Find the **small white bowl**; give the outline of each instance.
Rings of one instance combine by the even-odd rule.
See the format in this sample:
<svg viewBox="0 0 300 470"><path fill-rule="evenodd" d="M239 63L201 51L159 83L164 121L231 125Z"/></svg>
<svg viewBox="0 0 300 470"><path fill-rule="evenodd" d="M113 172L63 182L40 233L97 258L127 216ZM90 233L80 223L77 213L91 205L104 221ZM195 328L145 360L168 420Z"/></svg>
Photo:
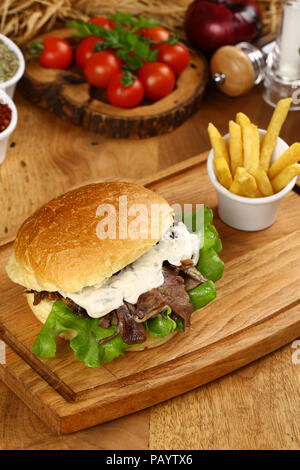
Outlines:
<svg viewBox="0 0 300 470"><path fill-rule="evenodd" d="M222 221L234 228L246 231L256 231L264 229L272 225L275 221L280 203L283 197L292 190L296 182L297 176L290 181L287 186L277 193L271 196L258 198L251 198L239 196L232 193L220 184L216 175L213 161L214 159L214 152L211 150L208 157L207 164L207 169L210 180L216 190L218 198L218 213ZM282 139L278 137L271 158L271 163L278 159L289 147ZM262 139L266 132L265 130L259 129L260 139ZM223 137L228 144L229 140L229 133Z"/></svg>
<svg viewBox="0 0 300 470"><path fill-rule="evenodd" d="M0 89L0 103L8 105L12 112L11 119L11 121L9 125L4 131L0 132L0 165L5 159L6 155L6 151L9 138L9 137L14 130L16 126L18 117L17 110L13 102L6 92Z"/></svg>
<svg viewBox="0 0 300 470"><path fill-rule="evenodd" d="M25 68L25 62L24 57L21 51L17 45L11 40L5 36L1 34L0 35L0 39L8 46L10 50L14 51L17 56L19 60L19 67L17 71L14 76L10 79L4 82L0 82L0 89L4 90L8 94L10 98L13 98L15 89L17 83L21 78L24 72Z"/></svg>

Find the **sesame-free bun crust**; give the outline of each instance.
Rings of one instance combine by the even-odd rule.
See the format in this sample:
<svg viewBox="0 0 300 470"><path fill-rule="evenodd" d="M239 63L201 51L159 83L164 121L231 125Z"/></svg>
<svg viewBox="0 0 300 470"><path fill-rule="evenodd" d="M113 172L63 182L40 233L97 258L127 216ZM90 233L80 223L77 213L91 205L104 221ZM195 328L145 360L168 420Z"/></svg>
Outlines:
<svg viewBox="0 0 300 470"><path fill-rule="evenodd" d="M12 280L30 289L37 290L75 292L87 286L99 286L108 278L135 260L151 248L162 236L164 232L173 222L173 211L163 197L143 187L132 183L122 182L106 182L79 187L51 201L43 206L24 222L17 235L14 245L14 251L6 268L9 276ZM131 238L119 239L119 196L126 196L128 209L134 204L142 204L147 210L147 215L141 216L141 211L126 219L129 228L137 216L148 224L149 229L147 235L133 240L131 230ZM104 204L113 205L116 211L116 238L100 239L97 235L97 227L100 221L107 216L107 212L97 215L97 209ZM151 208L153 204L159 204L163 212L151 216ZM151 232L150 227L156 226L155 237Z"/></svg>
<svg viewBox="0 0 300 470"><path fill-rule="evenodd" d="M34 294L25 294L29 305L34 314L37 318L40 321L44 324L52 308L54 302L46 299L42 300L38 305L33 305ZM147 332L147 337L146 341L139 345L133 346L127 349L131 352L138 351L142 351L146 349L149 349L160 346L170 340L177 332L170 333L170 334L162 338L156 338L152 336ZM72 339L76 334L75 332L71 331L67 331L58 335L67 340Z"/></svg>

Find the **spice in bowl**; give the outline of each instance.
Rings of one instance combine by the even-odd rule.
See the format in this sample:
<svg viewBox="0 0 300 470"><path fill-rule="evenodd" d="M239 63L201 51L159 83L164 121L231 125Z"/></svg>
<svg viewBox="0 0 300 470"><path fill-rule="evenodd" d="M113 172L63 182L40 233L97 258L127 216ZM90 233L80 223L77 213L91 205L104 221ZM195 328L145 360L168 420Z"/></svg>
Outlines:
<svg viewBox="0 0 300 470"><path fill-rule="evenodd" d="M8 105L6 104L0 103L0 133L4 131L9 125L11 121L12 113L12 112Z"/></svg>
<svg viewBox="0 0 300 470"><path fill-rule="evenodd" d="M9 48L5 42L0 39L0 84L9 80L15 75L19 68L20 63L18 58L15 52Z"/></svg>

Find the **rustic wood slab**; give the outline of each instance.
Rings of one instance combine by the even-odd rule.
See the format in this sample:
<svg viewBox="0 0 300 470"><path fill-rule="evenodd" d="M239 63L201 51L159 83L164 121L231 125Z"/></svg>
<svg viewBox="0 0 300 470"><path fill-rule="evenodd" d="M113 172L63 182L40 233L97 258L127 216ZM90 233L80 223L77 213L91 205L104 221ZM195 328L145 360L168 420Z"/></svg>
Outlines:
<svg viewBox="0 0 300 470"><path fill-rule="evenodd" d="M123 109L110 105L105 98L105 93L94 88L89 85L80 69L75 66L71 69L65 70L46 69L40 66L37 60L26 54L26 69L21 83L24 96L38 106L51 110L58 116L76 125L80 125L86 129L111 138L140 138L151 137L170 132L178 127L200 108L203 93L208 80L208 69L206 59L192 50L190 64L177 80L176 86L173 92L157 102L143 101L140 106L133 109ZM53 31L40 37L54 36L69 39L75 30L65 28Z"/></svg>
<svg viewBox="0 0 300 470"><path fill-rule="evenodd" d="M12 247L10 243L0 248L0 336L22 359L16 360L16 355L8 352L6 364L0 367L0 376L7 385L58 433L64 434L110 420L152 405L192 389L226 374L288 343L300 335L300 263L299 196L292 192L283 201L276 224L264 231L251 233L238 231L226 226L216 217L215 222L221 235L224 246L222 257L226 263L223 279L217 283L218 298L211 304L193 315L191 330L185 334L179 334L170 342L155 350L129 354L97 369L88 369L80 362L75 360L67 342L59 339L57 358L42 360L31 354L31 348L41 326L29 310L22 292L23 288L10 282L3 271ZM206 174L205 164L201 156L191 160L191 168L185 162L159 174L150 182L144 181L148 187L162 194L172 203L207 203L216 210L216 196Z"/></svg>

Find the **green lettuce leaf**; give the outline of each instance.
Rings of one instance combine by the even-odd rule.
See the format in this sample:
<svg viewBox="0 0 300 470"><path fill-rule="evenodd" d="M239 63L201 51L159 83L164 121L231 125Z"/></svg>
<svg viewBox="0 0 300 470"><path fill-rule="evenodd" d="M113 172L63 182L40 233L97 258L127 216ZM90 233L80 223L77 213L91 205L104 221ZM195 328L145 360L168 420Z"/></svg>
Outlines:
<svg viewBox="0 0 300 470"><path fill-rule="evenodd" d="M172 312L171 308L168 306L156 317L151 318L145 322L146 329L151 335L158 338L162 338L175 331L177 327L176 322L169 316Z"/></svg>
<svg viewBox="0 0 300 470"><path fill-rule="evenodd" d="M199 259L197 266L198 270L209 280L214 282L218 280L222 277L224 268L224 263L217 254L222 250L222 244L220 238L216 229L212 223L213 221L213 212L208 206L204 206L204 242L200 250Z"/></svg>
<svg viewBox="0 0 300 470"><path fill-rule="evenodd" d="M37 338L33 347L33 351L38 357L45 358L55 357L56 351L56 344L55 340L59 334L65 331L76 331L76 336L70 340L70 345L74 352L76 358L82 361L89 367L99 367L102 362L109 362L118 356L123 355L125 350L130 347L122 339L121 334L101 345L98 344L99 340L112 335L116 329L115 324L106 330L98 325L99 319L82 318L76 315L61 301L56 301L53 305L52 309L40 333Z"/></svg>
<svg viewBox="0 0 300 470"><path fill-rule="evenodd" d="M224 266L223 262L218 255L222 249L222 244L218 233L213 223L213 212L207 205L203 205L199 210L189 213L180 214L175 217L176 219L184 222L190 231L197 234L200 238L200 249L199 260L196 268L209 280L214 282L218 280L222 277Z"/></svg>

